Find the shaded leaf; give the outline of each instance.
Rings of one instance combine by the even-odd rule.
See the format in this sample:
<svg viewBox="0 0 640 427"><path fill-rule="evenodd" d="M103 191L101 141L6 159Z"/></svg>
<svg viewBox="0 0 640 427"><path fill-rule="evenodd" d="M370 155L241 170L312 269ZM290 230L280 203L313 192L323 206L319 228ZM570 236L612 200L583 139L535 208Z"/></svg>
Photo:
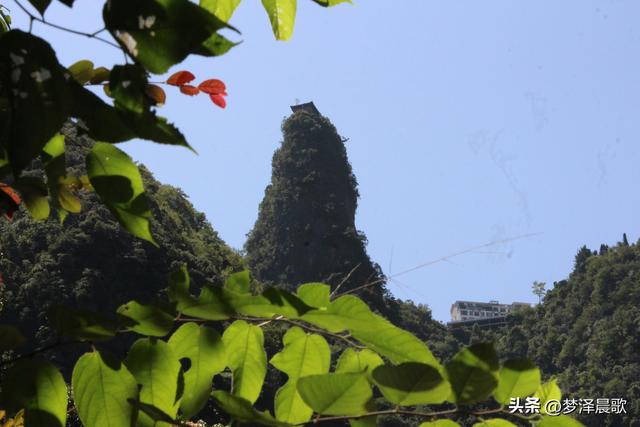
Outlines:
<svg viewBox="0 0 640 427"><path fill-rule="evenodd" d="M46 184L39 178L28 176L20 178L15 184L22 196L24 204L31 216L36 220L43 220L49 217L50 209L48 197L49 195Z"/></svg>
<svg viewBox="0 0 640 427"><path fill-rule="evenodd" d="M161 308L153 305L147 305L141 304L135 301L131 301L126 304L120 306L117 310L118 314L127 320L126 324L127 329L143 335L159 337L162 337L168 334L173 326L174 316Z"/></svg>
<svg viewBox="0 0 640 427"><path fill-rule="evenodd" d="M370 378L373 370L377 367L384 364L382 358L376 353L368 349L357 351L351 348L346 348L338 359L335 370L336 373L359 372L367 372Z"/></svg>
<svg viewBox="0 0 640 427"><path fill-rule="evenodd" d="M442 420L438 420L430 422L426 422L422 423L419 427L459 427L461 426L457 423L451 420L447 419L440 419Z"/></svg>
<svg viewBox="0 0 640 427"><path fill-rule="evenodd" d="M68 67L68 70L73 78L80 84L83 85L89 82L93 78L94 74L94 65L92 61L86 60L81 60Z"/></svg>
<svg viewBox="0 0 640 427"><path fill-rule="evenodd" d="M365 373L346 373L336 374L329 374L308 376L300 378L297 384L298 391L307 405L311 407L315 412L325 415L341 415L356 416L368 413L367 405L373 394Z"/></svg>
<svg viewBox="0 0 640 427"><path fill-rule="evenodd" d="M61 306L55 305L49 310L49 318L59 335L77 339L84 341L100 341L107 340L115 336L117 329L113 321L101 314L84 310L79 310Z"/></svg>
<svg viewBox="0 0 640 427"><path fill-rule="evenodd" d="M50 4L52 0L29 0L29 1L40 14L43 15Z"/></svg>
<svg viewBox="0 0 640 427"><path fill-rule="evenodd" d="M444 402L451 393L451 388L448 382L442 377L437 369L429 365L416 362L408 362L395 366L388 366L380 365L373 370L372 377L375 383L388 401L396 405L405 406L410 406L426 404L439 404Z"/></svg>
<svg viewBox="0 0 640 427"><path fill-rule="evenodd" d="M446 365L446 372L457 404L467 404L484 400L489 397L496 387L498 383L498 360L494 349L491 344L477 344L463 349Z"/></svg>
<svg viewBox="0 0 640 427"><path fill-rule="evenodd" d="M268 411L260 412L256 410L248 400L239 397L222 390L215 390L212 394L217 403L223 411L230 415L235 421L252 425L256 424L261 425L277 427L286 427L292 425L277 421Z"/></svg>
<svg viewBox="0 0 640 427"><path fill-rule="evenodd" d="M348 3L352 4L353 2L350 0L312 0L316 3L324 7L329 7L337 5L343 3Z"/></svg>
<svg viewBox="0 0 640 427"><path fill-rule="evenodd" d="M163 341L151 338L144 338L135 342L129 351L124 363L141 387L139 398L140 403L152 405L159 409L173 419L176 417L180 404L177 398L178 392L178 382L180 374L181 365L171 346ZM157 424L153 419L144 413L138 415L137 426L141 427L148 426L153 427Z"/></svg>
<svg viewBox="0 0 640 427"><path fill-rule="evenodd" d="M220 288L213 288L206 286L202 288L200 296L196 298L189 293L190 279L186 266L184 264L180 269L170 274L169 281L168 296L170 301L176 303L178 311L187 315L209 320L224 320L229 318L234 311L230 305L225 301Z"/></svg>
<svg viewBox="0 0 640 427"><path fill-rule="evenodd" d="M90 80L89 82L92 84L100 84L106 82L108 82L110 78L110 70L107 68L102 66L93 70L93 75Z"/></svg>
<svg viewBox="0 0 640 427"><path fill-rule="evenodd" d="M163 106L166 102L166 94L164 90L160 87L153 84L149 84L146 88L145 92L149 98L153 101L155 106Z"/></svg>
<svg viewBox="0 0 640 427"><path fill-rule="evenodd" d="M194 96L199 94L200 92L198 88L194 86L188 85L183 85L181 86L180 87L180 92L186 95L190 96Z"/></svg>
<svg viewBox="0 0 640 427"><path fill-rule="evenodd" d="M11 350L17 348L23 344L25 340L24 336L21 333L15 326L2 324L0 327L0 352Z"/></svg>
<svg viewBox="0 0 640 427"><path fill-rule="evenodd" d="M139 170L128 155L111 144L103 143L96 143L86 157L87 172L91 183L99 197L115 216L125 229L134 235L155 244L150 232L149 223L151 212L144 191L142 179Z"/></svg>

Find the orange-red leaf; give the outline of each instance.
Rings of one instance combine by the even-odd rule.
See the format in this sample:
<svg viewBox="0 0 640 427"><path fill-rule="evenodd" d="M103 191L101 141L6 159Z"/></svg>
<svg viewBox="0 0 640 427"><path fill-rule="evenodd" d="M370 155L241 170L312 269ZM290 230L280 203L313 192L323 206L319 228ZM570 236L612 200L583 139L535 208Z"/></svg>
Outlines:
<svg viewBox="0 0 640 427"><path fill-rule="evenodd" d="M166 101L166 93L162 88L158 86L153 84L148 84L145 91L148 97L152 99L155 104L159 106L164 105Z"/></svg>
<svg viewBox="0 0 640 427"><path fill-rule="evenodd" d="M0 183L0 214L4 214L7 218L11 219L14 213L18 208L22 201L20 197L16 191L11 187L4 183Z"/></svg>
<svg viewBox="0 0 640 427"><path fill-rule="evenodd" d="M195 76L189 71L183 70L184 71L179 71L170 76L166 83L171 85L180 86L184 85L194 80Z"/></svg>
<svg viewBox="0 0 640 427"><path fill-rule="evenodd" d="M210 95L226 95L226 87L224 83L220 80L216 79L209 79L202 82L197 87L202 91Z"/></svg>
<svg viewBox="0 0 640 427"><path fill-rule="evenodd" d="M200 90L196 87L191 85L184 85L180 86L180 91L184 94L191 96L193 96L199 94Z"/></svg>
<svg viewBox="0 0 640 427"><path fill-rule="evenodd" d="M213 102L215 104L221 108L225 108L226 106L226 101L223 97L222 95L214 94L209 94L210 98Z"/></svg>

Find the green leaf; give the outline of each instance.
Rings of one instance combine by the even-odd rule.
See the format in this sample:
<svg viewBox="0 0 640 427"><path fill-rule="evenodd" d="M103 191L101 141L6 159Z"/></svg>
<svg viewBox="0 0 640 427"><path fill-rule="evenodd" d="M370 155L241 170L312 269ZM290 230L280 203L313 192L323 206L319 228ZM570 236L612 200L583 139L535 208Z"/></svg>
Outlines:
<svg viewBox="0 0 640 427"><path fill-rule="evenodd" d="M429 350L426 344L410 333L395 326L381 316L374 314L362 300L354 296L346 295L335 300L325 309L312 310L302 316L303 320L321 327L335 333L347 330L356 338L372 350L383 356L387 357L393 363L399 363L413 361L424 363L441 369L441 365Z"/></svg>
<svg viewBox="0 0 640 427"><path fill-rule="evenodd" d="M233 394L254 403L259 395L265 378L267 365L267 357L264 348L264 338L262 328L249 324L242 320L236 320L223 333L223 340L228 358L227 364L233 373Z"/></svg>
<svg viewBox="0 0 640 427"><path fill-rule="evenodd" d="M159 337L162 337L168 334L173 326L175 316L159 307L151 305L144 305L135 301L131 301L117 308L118 314L128 320L127 329L143 335Z"/></svg>
<svg viewBox="0 0 640 427"><path fill-rule="evenodd" d="M153 73L160 74L165 73L172 65L182 62L189 54L194 53L210 56L218 55L219 51L203 49L203 44L220 29L229 28L225 23L205 9L187 0L138 0L134 2L127 0L111 0L105 4L103 11L104 22L111 33L135 61Z"/></svg>
<svg viewBox="0 0 640 427"><path fill-rule="evenodd" d="M86 158L87 172L92 185L100 198L115 216L125 229L134 235L155 244L150 232L149 223L151 212L144 191L142 179L139 170L128 155L111 144L103 143L96 143Z"/></svg>
<svg viewBox="0 0 640 427"><path fill-rule="evenodd" d="M124 363L135 378L138 384L142 386L139 397L140 402L154 406L173 419L177 416L178 409L180 405L178 397L178 387L181 365L170 345L163 341L151 338L144 338L135 342L129 351ZM137 427L156 426L152 418L144 413L138 416Z"/></svg>
<svg viewBox="0 0 640 427"><path fill-rule="evenodd" d="M306 403L316 412L323 415L350 416L362 415L368 412L367 404L373 395L366 373L334 373L332 374L316 375L299 378L297 385L298 391Z"/></svg>
<svg viewBox="0 0 640 427"><path fill-rule="evenodd" d="M72 65L67 68L73 78L80 84L83 85L89 82L93 78L94 74L94 65L92 61L86 60L81 60L76 62Z"/></svg>
<svg viewBox="0 0 640 427"><path fill-rule="evenodd" d="M217 390L212 393L212 395L222 410L233 418L236 422L252 425L256 424L275 427L286 427L292 425L277 421L268 411L260 412L256 410L248 400L239 397L222 390Z"/></svg>
<svg viewBox="0 0 640 427"><path fill-rule="evenodd" d="M33 219L38 220L43 220L48 218L50 213L50 206L49 204L47 186L40 178L31 176L23 176L14 184L16 189L20 192L23 202Z"/></svg>
<svg viewBox="0 0 640 427"><path fill-rule="evenodd" d="M321 6L325 7L329 7L337 5L343 3L347 3L352 4L352 0L313 0L313 1Z"/></svg>
<svg viewBox="0 0 640 427"><path fill-rule="evenodd" d="M29 4L30 2L42 16L43 15L50 4L52 0L29 0Z"/></svg>
<svg viewBox="0 0 640 427"><path fill-rule="evenodd" d="M540 387L541 381L541 376L540 371L533 362L524 359L506 361L500 371L498 386L494 393L495 400L504 405L508 404L511 397L524 397L532 395Z"/></svg>
<svg viewBox="0 0 640 427"><path fill-rule="evenodd" d="M396 366L378 366L373 371L372 376L375 383L388 401L396 405L405 406L411 406L425 404L439 404L444 402L451 393L451 388L448 382L444 380L437 369L429 365L416 362L407 362Z"/></svg>
<svg viewBox="0 0 640 427"><path fill-rule="evenodd" d="M422 423L419 427L459 427L461 426L457 423L451 420L447 419L440 419L442 420L438 420L430 422L426 422Z"/></svg>
<svg viewBox="0 0 640 427"><path fill-rule="evenodd" d="M171 426L180 424L180 421L175 418L170 416L160 409L153 405L144 403L133 399L128 399L128 403L136 410L144 414L152 420L161 423L157 425L163 426L167 424L171 425Z"/></svg>
<svg viewBox="0 0 640 427"><path fill-rule="evenodd" d="M119 427L130 425L133 414L133 410L127 399L136 399L138 392L138 388L136 380L123 364L108 353L98 351L84 354L77 362L74 368L72 376L72 386L74 403L83 425L94 427Z"/></svg>
<svg viewBox="0 0 640 427"><path fill-rule="evenodd" d="M376 367L384 364L382 358L376 353L368 349L364 349L360 351L357 351L351 348L346 348L339 358L335 370L336 373L362 372L367 372L371 379L371 374Z"/></svg>
<svg viewBox="0 0 640 427"><path fill-rule="evenodd" d="M20 346L24 343L25 339L19 330L15 327L10 325L6 325L2 324L0 327L0 353L8 350L12 350Z"/></svg>
<svg viewBox="0 0 640 427"><path fill-rule="evenodd" d="M49 318L59 335L77 339L84 341L101 341L108 340L115 336L117 329L116 325L112 320L101 314L84 310L78 310L56 305L49 310Z"/></svg>
<svg viewBox="0 0 640 427"><path fill-rule="evenodd" d="M241 0L200 0L200 6L215 15L216 17L225 22L228 22Z"/></svg>
<svg viewBox="0 0 640 427"><path fill-rule="evenodd" d="M4 409L12 411L25 410L25 425L37 427L62 427L66 426L67 404L67 387L61 374L55 366L48 362L36 359L18 360L6 373L2 385L2 398Z"/></svg>
<svg viewBox="0 0 640 427"><path fill-rule="evenodd" d="M213 377L224 369L226 365L225 349L219 334L215 330L205 326L199 326L194 323L186 323L176 330L169 340L169 345L178 359L187 358L190 362L190 366L184 375L184 391L180 406L182 414L185 418L192 417L200 411L207 401L211 391Z"/></svg>
<svg viewBox="0 0 640 427"><path fill-rule="evenodd" d="M472 426L475 427L517 427L516 425L506 420L497 418L495 419L490 419L481 421L483 422L476 423Z"/></svg>
<svg viewBox="0 0 640 427"><path fill-rule="evenodd" d="M308 283L299 286L297 290L297 295L303 302L312 307L319 308L324 308L329 306L330 302L330 294L331 290L329 285L318 283Z"/></svg>
<svg viewBox="0 0 640 427"><path fill-rule="evenodd" d="M484 400L489 397L496 387L498 383L498 360L494 349L491 344L477 344L463 349L446 365L446 372L453 391L456 403L461 404L468 404Z"/></svg>
<svg viewBox="0 0 640 427"><path fill-rule="evenodd" d="M234 292L241 294L248 294L250 291L250 274L248 270L243 271L231 274L226 280L224 286L225 289Z"/></svg>
<svg viewBox="0 0 640 427"><path fill-rule="evenodd" d="M540 402L540 410L542 414L546 414L545 408L547 403L552 400L556 401L560 401L562 397L562 394L556 379L553 379L541 385L535 393L534 397L538 398Z"/></svg>
<svg viewBox="0 0 640 427"><path fill-rule="evenodd" d="M262 4L268 15L270 20L274 36L279 40L289 40L293 32L295 22L297 1L295 0L262 0Z"/></svg>
<svg viewBox="0 0 640 427"><path fill-rule="evenodd" d="M538 425L538 427L584 427L584 425L578 421L568 416L564 415L560 415L556 416L543 416L542 419Z"/></svg>
<svg viewBox="0 0 640 427"><path fill-rule="evenodd" d="M288 375L287 383L278 390L275 397L275 415L278 420L292 424L300 424L309 421L314 411L305 404L298 392L296 386L298 379L305 376L329 373L331 354L329 346L322 336L315 334L308 335L301 329L297 327L291 327L283 337L284 348L271 359L270 363L279 370Z"/></svg>
<svg viewBox="0 0 640 427"><path fill-rule="evenodd" d="M148 110L151 104L146 94L146 90L148 82L144 68L138 65L128 65L122 65L114 66L110 74L109 87L110 92L114 98L115 107L127 111L137 114L141 114Z"/></svg>
<svg viewBox="0 0 640 427"><path fill-rule="evenodd" d="M59 63L51 46L43 40L33 35L16 30L11 30L0 37L0 63L5 64L0 71L0 85L5 93L11 94L10 110L5 113L2 134L4 139L0 145L4 145L7 150L14 176L19 176L21 171L39 154L44 146L59 130L71 112L71 94L65 75L66 71Z"/></svg>
<svg viewBox="0 0 640 427"><path fill-rule="evenodd" d="M169 280L168 295L170 301L176 303L178 311L186 315L208 320L226 320L234 313L233 309L225 299L220 288L213 288L209 286L204 286L199 297L195 298L189 293L190 283L190 278L186 266L182 265L180 269L170 274Z"/></svg>

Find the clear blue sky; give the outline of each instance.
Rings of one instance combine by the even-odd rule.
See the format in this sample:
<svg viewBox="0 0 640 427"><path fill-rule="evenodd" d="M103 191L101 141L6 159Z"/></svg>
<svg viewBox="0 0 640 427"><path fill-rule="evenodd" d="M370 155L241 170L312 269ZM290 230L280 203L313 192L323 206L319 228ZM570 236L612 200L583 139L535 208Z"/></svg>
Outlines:
<svg viewBox="0 0 640 427"><path fill-rule="evenodd" d="M273 41L266 16L258 1L243 1L231 22L241 30L244 43L219 59L193 58L174 70L189 68L200 78L220 77L228 84L228 108L220 111L205 98L187 98L169 89L168 102L161 112L179 126L200 156L183 149L138 141L124 145L125 150L152 170L160 180L182 188L229 245L240 249L256 218L258 205L271 175L271 155L281 141L280 125L295 100L312 100L348 140L347 151L361 187L356 226L368 235L370 255L389 276L433 259L496 240L532 233L543 234L463 255L400 276L388 285L397 296L429 304L436 319L448 321L450 305L456 300L536 301L530 290L533 280L553 282L568 276L578 247L584 244L597 249L601 243L615 244L625 231L633 242L640 237L640 26L640 2L634 0L510 1L360 1L325 10L306 0L299 0L299 16L291 43ZM116 52L95 42L34 26L35 32L52 37L64 64L85 58L105 66L122 60ZM98 30L99 2L79 1L73 12L56 4L48 13L48 19L86 30ZM27 22L9 1L17 27Z"/></svg>

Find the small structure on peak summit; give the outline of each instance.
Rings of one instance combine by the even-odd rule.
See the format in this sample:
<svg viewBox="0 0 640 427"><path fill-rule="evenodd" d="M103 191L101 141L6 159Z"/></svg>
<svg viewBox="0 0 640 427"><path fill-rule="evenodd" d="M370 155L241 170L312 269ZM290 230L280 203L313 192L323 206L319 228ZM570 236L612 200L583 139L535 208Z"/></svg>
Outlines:
<svg viewBox="0 0 640 427"><path fill-rule="evenodd" d="M290 107L294 114L295 113L301 111L308 112L308 113L320 116L321 115L319 111L312 101L306 103L294 105Z"/></svg>

